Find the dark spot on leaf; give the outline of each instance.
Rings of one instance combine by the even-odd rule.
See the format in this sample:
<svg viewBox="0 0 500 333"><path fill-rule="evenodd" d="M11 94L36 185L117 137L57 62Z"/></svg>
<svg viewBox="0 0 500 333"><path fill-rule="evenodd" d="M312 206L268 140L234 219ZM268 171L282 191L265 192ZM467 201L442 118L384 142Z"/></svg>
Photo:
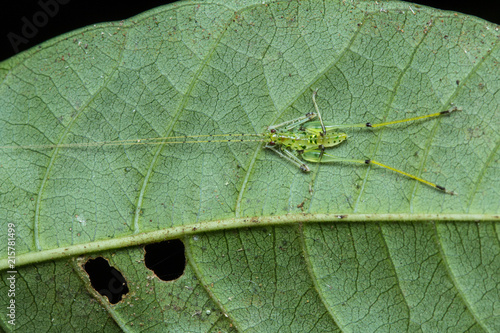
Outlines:
<svg viewBox="0 0 500 333"><path fill-rule="evenodd" d="M145 265L156 274L158 278L164 281L171 281L179 278L184 272L186 264L186 260L184 250L185 250L183 242L177 239L151 244L145 246Z"/></svg>
<svg viewBox="0 0 500 333"><path fill-rule="evenodd" d="M99 257L95 259L90 259L85 263L84 268L89 276L92 287L103 296L106 296L111 304L115 304L121 301L123 295L127 294L129 291L126 281L120 271L109 265L108 261L102 257Z"/></svg>

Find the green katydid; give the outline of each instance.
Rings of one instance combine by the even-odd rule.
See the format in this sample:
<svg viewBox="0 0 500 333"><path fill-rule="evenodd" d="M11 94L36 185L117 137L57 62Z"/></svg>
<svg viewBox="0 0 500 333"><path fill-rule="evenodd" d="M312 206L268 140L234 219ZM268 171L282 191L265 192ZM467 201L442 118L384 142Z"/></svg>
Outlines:
<svg viewBox="0 0 500 333"><path fill-rule="evenodd" d="M308 113L301 117L275 125L269 126L267 132L256 134L229 134L193 135L123 140L68 144L50 145L0 146L0 150L11 149L35 149L68 148L109 146L115 145L120 146L150 144L181 144L219 142L265 142L265 147L294 164L304 172L309 172L310 169L304 161L315 163L346 162L351 163L372 164L398 173L441 191L452 195L457 193L448 191L444 187L398 169L370 159L352 159L336 157L324 151L339 144L348 138L347 134L336 131L341 128L374 128L446 115L459 110L455 108L421 116L374 124L370 123L350 124L334 124L323 120L316 101L316 90L311 97L317 113ZM255 139L246 139L249 137L258 137Z"/></svg>

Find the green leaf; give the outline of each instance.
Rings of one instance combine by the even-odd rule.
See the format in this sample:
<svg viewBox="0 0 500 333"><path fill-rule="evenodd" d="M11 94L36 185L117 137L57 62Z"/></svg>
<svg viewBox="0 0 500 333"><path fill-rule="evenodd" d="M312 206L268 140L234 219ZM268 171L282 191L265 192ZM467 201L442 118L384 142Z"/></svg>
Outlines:
<svg viewBox="0 0 500 333"><path fill-rule="evenodd" d="M322 331L494 332L500 330L499 156L500 56L498 27L473 17L398 2L332 1L214 1L207 3L182 2L149 11L127 21L95 25L62 36L0 64L0 171L1 271L0 299L3 311L15 299L15 327L4 314L0 322L4 331L217 331L293 332ZM386 169L359 164L311 164L312 172L307 175L257 142L14 149L5 146L56 145L172 136L264 132L267 127L314 111L311 95L316 90L323 119L337 123L375 123L434 113L456 106L463 111L433 119L372 129L346 129L350 139L328 153L354 159L370 158L445 186L460 195L451 196ZM142 244L180 237L186 247L187 264L184 274L176 281L164 282L145 266ZM112 305L92 288L83 264L99 254L124 275L130 291L121 302ZM11 265L10 250L15 250L16 267Z"/></svg>

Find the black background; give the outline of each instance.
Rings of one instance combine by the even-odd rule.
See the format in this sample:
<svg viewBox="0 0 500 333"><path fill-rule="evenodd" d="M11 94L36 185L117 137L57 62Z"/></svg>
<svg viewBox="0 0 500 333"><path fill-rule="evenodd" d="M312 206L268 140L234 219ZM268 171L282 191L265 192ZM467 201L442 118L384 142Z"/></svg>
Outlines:
<svg viewBox="0 0 500 333"><path fill-rule="evenodd" d="M28 43L19 45L19 51L23 51L39 44L44 41L75 29L100 22L115 21L129 18L147 10L174 1L160 0L147 0L128 2L113 0L104 1L90 0L56 0L67 4L60 5L57 14L49 18L47 24L39 29L35 36L28 39ZM4 1L0 7L0 61L9 58L17 53L8 38L9 31L22 37L21 30L24 24L22 20L24 16L28 21L33 21L33 17L41 8L38 1L46 3L53 0L17 0L13 1ZM494 23L500 24L500 0L455 1L451 2L440 0L421 0L417 3L442 9L456 11L477 16Z"/></svg>

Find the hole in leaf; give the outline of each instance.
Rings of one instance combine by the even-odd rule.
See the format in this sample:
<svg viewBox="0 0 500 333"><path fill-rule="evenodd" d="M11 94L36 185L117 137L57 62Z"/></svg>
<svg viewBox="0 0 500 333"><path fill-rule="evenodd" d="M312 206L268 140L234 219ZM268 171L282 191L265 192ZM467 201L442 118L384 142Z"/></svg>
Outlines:
<svg viewBox="0 0 500 333"><path fill-rule="evenodd" d="M163 281L171 281L176 279L183 275L186 264L186 260L184 250L185 250L183 242L177 239L151 244L145 246L145 265L151 270Z"/></svg>
<svg viewBox="0 0 500 333"><path fill-rule="evenodd" d="M95 259L90 259L85 263L84 267L90 279L92 287L102 295L107 297L111 304L115 304L121 301L123 295L127 294L129 291L126 281L120 271L109 265L108 261L102 257L99 257Z"/></svg>

